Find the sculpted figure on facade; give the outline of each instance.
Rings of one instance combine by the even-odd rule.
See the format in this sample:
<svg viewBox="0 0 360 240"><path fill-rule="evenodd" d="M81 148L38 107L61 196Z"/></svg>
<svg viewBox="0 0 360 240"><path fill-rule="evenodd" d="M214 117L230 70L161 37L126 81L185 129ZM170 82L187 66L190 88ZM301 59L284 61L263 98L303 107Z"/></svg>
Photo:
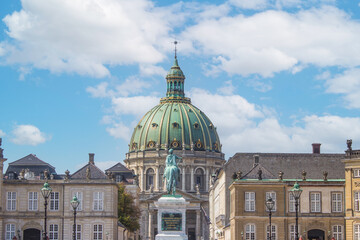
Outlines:
<svg viewBox="0 0 360 240"><path fill-rule="evenodd" d="M167 180L166 185L168 195L169 194L175 195L176 191L176 188L179 176L180 176L180 171L177 165L177 159L182 159L174 154L173 153L173 149L170 149L169 152L168 156L166 158L166 165L163 178Z"/></svg>

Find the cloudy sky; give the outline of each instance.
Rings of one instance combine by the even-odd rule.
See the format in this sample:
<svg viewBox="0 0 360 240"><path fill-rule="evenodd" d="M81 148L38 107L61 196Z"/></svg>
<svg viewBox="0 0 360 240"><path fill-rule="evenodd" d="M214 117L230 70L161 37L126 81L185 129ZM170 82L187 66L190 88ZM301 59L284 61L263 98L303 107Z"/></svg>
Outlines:
<svg viewBox="0 0 360 240"><path fill-rule="evenodd" d="M322 143L322 152L341 153L346 149L346 139L353 139L354 148L360 148L360 0L249 0L207 1L87 0L3 0L0 4L0 134L2 138L5 157L11 162L31 153L57 167L57 172L62 173L68 168L72 173L87 162L89 153L94 151L96 164L104 169L124 159L133 129L144 113L157 104L166 91L165 76L174 61L174 40L178 41L178 55L179 63L186 76L186 95L192 99L192 103L205 112L217 128L227 159L237 152L311 152L311 143L317 142Z"/></svg>

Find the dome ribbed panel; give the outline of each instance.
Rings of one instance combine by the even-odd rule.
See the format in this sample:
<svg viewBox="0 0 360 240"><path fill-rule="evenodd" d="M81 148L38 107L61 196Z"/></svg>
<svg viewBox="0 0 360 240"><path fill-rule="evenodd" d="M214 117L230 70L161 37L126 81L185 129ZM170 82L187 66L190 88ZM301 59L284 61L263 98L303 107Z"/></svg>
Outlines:
<svg viewBox="0 0 360 240"><path fill-rule="evenodd" d="M154 150L157 146L161 149L165 149L165 145L167 144L168 148L173 148L172 144L176 138L178 144L176 149L182 149L184 143L187 150L191 150L191 143L194 143L194 150L207 150L220 152L220 141L215 128L207 116L197 108L190 103L185 102L167 102L158 105L145 114L134 129L129 148L130 152L135 151ZM199 148L195 146L199 142L203 145ZM218 149L215 149L216 145L217 143Z"/></svg>

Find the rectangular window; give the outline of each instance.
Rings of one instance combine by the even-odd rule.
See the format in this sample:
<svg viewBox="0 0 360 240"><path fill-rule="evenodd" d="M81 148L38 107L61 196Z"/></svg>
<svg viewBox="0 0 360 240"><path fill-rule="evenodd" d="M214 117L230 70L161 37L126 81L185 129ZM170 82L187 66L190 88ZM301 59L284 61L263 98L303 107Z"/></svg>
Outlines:
<svg viewBox="0 0 360 240"><path fill-rule="evenodd" d="M311 212L321 212L321 195L320 193L316 193L312 192L311 194L310 192L310 208Z"/></svg>
<svg viewBox="0 0 360 240"><path fill-rule="evenodd" d="M247 224L245 227L245 239L248 240L253 240L257 239L255 237L255 225L253 224Z"/></svg>
<svg viewBox="0 0 360 240"><path fill-rule="evenodd" d="M58 240L58 225L56 224L50 224L49 227L49 240Z"/></svg>
<svg viewBox="0 0 360 240"><path fill-rule="evenodd" d="M294 198L292 193L289 193L289 212L295 212L295 198Z"/></svg>
<svg viewBox="0 0 360 240"><path fill-rule="evenodd" d="M82 236L81 225L77 225L75 234L76 238L76 240L81 240L82 238ZM72 233L73 235L73 230L71 233L71 236L73 236ZM73 224L72 226L72 230L74 228Z"/></svg>
<svg viewBox="0 0 360 240"><path fill-rule="evenodd" d="M274 192L266 192L266 197L265 201L266 201L270 198L272 198L272 199L274 202L274 206L272 210L272 212L276 211L276 193ZM268 212L267 208L266 209Z"/></svg>
<svg viewBox="0 0 360 240"><path fill-rule="evenodd" d="M15 235L15 224L6 224L5 240L12 240L12 239Z"/></svg>
<svg viewBox="0 0 360 240"><path fill-rule="evenodd" d="M354 240L359 240L360 238L360 224L354 224Z"/></svg>
<svg viewBox="0 0 360 240"><path fill-rule="evenodd" d="M83 210L82 207L83 193L81 192L74 192L73 196L77 196L76 197L79 202L79 204L76 210L77 211L81 211ZM71 210L73 210L72 206L70 205ZM70 202L72 199L71 197L71 199Z"/></svg>
<svg viewBox="0 0 360 240"><path fill-rule="evenodd" d="M276 227L275 225L271 225L271 239L273 240L277 240L277 236ZM270 239L270 225L267 225L267 239Z"/></svg>
<svg viewBox="0 0 360 240"><path fill-rule="evenodd" d="M245 192L245 211L255 211L255 192Z"/></svg>
<svg viewBox="0 0 360 240"><path fill-rule="evenodd" d="M353 176L356 178L360 177L360 169L354 169L353 172Z"/></svg>
<svg viewBox="0 0 360 240"><path fill-rule="evenodd" d="M103 209L103 192L94 192L94 193L93 210L98 211L102 211Z"/></svg>
<svg viewBox="0 0 360 240"><path fill-rule="evenodd" d="M336 240L343 240L343 227L340 225L335 225L332 227L333 231L333 236L335 239Z"/></svg>
<svg viewBox="0 0 360 240"><path fill-rule="evenodd" d="M330 195L332 195L331 199L332 203L332 212L342 212L342 193L333 193Z"/></svg>
<svg viewBox="0 0 360 240"><path fill-rule="evenodd" d="M354 192L354 205L355 211L360 211L360 203L359 205L360 201L360 192Z"/></svg>
<svg viewBox="0 0 360 240"><path fill-rule="evenodd" d="M53 211L58 211L59 209L59 192L51 192L50 197L50 210Z"/></svg>
<svg viewBox="0 0 360 240"><path fill-rule="evenodd" d="M94 240L103 240L103 225L99 224L95 224L93 230L93 232Z"/></svg>
<svg viewBox="0 0 360 240"><path fill-rule="evenodd" d="M15 211L16 209L16 192L7 192L7 204L6 202L7 206L6 207L7 211Z"/></svg>
<svg viewBox="0 0 360 240"><path fill-rule="evenodd" d="M29 192L28 195L28 210L31 211L37 211L38 209L38 192Z"/></svg>
<svg viewBox="0 0 360 240"><path fill-rule="evenodd" d="M296 226L297 225L293 224L289 226L289 240L295 240L296 238ZM299 236L300 238L300 232L301 234L300 227L301 226L298 226L298 230Z"/></svg>

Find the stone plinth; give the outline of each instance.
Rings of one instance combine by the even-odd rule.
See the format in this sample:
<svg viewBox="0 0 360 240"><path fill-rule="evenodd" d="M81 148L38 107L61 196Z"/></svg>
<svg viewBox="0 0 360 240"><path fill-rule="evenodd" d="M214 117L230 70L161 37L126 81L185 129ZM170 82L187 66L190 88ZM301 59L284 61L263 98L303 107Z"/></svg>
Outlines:
<svg viewBox="0 0 360 240"><path fill-rule="evenodd" d="M188 238L185 231L186 229L186 208L189 203L190 202L186 202L184 198L180 195L164 195L154 204L158 209L158 233L156 236L156 240L187 240Z"/></svg>

